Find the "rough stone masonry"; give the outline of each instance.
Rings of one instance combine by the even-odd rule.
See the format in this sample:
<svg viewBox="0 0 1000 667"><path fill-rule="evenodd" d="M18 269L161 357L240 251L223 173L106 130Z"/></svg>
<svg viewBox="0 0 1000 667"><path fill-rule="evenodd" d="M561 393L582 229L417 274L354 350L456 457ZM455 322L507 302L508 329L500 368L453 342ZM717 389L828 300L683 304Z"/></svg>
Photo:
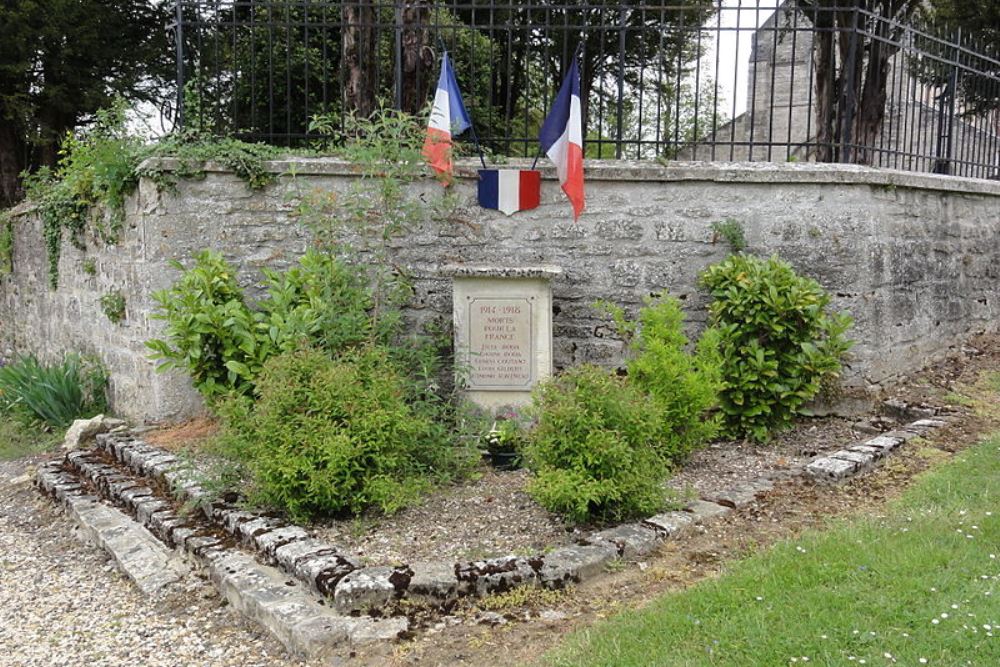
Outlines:
<svg viewBox="0 0 1000 667"><path fill-rule="evenodd" d="M635 163L594 161L587 164L587 211L576 224L552 174L546 174L540 208L509 217L475 206L475 167L466 163L456 186L464 204L449 221L426 223L393 242L393 260L413 276L416 291L409 313L415 322L451 322L451 283L443 268L455 264L557 265L564 271L553 283L554 362L557 369L586 361L615 366L621 359L623 347L591 304L605 298L634 309L649 295L665 289L682 300L694 326L705 320L707 297L697 286L698 273L730 252L726 242L713 236L712 223L732 218L743 226L751 253L780 256L832 292L835 306L853 314L855 346L845 376L848 397L866 395L904 373L918 369L973 332L997 329L1000 315L1000 183L839 165L796 163ZM168 287L178 277L169 260L189 263L194 251L214 247L238 266L241 282L252 296L260 293L260 267L285 268L310 245L309 233L294 214L297 197L314 189L346 190L358 177L349 164L331 159L296 159L269 164L280 179L260 192L252 192L232 174L208 164L204 180L182 181L174 191L160 191L147 179L128 201L125 231L119 244L108 248L89 238L85 255L64 242L58 290L49 291L40 222L25 205L15 224L14 275L0 279L0 343L7 348L54 357L69 349L98 354L110 369L114 410L137 421L180 418L198 411L202 403L182 373L156 374L143 343L161 332L162 323L152 319L151 291ZM126 320L116 325L106 318L98 303L101 296L116 289L126 297ZM429 197L440 186L429 180L414 187L414 195ZM84 258L93 259L97 274L84 272ZM156 166L167 171L174 166L168 159Z"/></svg>

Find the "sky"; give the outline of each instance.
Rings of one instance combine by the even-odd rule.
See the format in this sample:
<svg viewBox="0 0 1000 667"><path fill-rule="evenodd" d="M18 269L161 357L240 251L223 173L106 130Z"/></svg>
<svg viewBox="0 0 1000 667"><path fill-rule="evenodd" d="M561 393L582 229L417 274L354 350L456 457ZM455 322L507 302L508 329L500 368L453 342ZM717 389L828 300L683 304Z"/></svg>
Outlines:
<svg viewBox="0 0 1000 667"><path fill-rule="evenodd" d="M714 46L703 60L703 66L714 72L716 48L719 56L719 71L718 82L721 96L727 101L726 112L734 118L746 110L749 61L752 35L755 29L767 21L773 15L777 0L724 0L721 11L706 25L710 29L721 28L720 33L713 33ZM735 101L735 113L732 112Z"/></svg>

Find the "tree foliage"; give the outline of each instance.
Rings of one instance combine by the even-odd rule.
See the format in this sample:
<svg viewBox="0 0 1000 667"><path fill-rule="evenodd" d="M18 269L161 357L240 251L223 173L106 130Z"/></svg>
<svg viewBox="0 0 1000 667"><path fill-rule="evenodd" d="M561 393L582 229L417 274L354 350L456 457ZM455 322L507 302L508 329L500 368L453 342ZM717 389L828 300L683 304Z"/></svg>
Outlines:
<svg viewBox="0 0 1000 667"><path fill-rule="evenodd" d="M171 51L166 30L165 5L159 1L139 0L36 0L29 2L6 2L0 5L0 179L0 206L9 205L20 197L19 173L30 167L56 164L60 140L72 129L90 120L98 109L109 106L117 95L132 100L156 100L160 82L169 71Z"/></svg>
<svg viewBox="0 0 1000 667"><path fill-rule="evenodd" d="M963 70L956 83L956 93L962 104L963 113L971 115L981 115L1000 108L1000 47L1000 0L931 0L923 12L925 18L953 31L956 38L960 38L963 45L982 55L978 58L967 55L959 59L978 73ZM931 75L931 82L940 85L947 84L946 71L922 72ZM943 50L933 44L921 44L924 48L933 52ZM940 56L950 60L954 55L954 49L949 49Z"/></svg>

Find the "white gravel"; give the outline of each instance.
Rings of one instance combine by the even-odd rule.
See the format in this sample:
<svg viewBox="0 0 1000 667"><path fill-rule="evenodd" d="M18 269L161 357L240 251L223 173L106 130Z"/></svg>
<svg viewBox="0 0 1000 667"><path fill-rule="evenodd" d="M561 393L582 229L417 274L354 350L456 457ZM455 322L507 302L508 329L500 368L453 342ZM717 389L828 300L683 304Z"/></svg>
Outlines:
<svg viewBox="0 0 1000 667"><path fill-rule="evenodd" d="M0 665L13 667L102 666L154 667L215 666L265 667L306 664L288 656L279 643L248 624L227 608L210 584L192 574L180 589L159 600L147 599L114 569L104 553L75 539L73 523L30 485L30 461L0 462Z"/></svg>

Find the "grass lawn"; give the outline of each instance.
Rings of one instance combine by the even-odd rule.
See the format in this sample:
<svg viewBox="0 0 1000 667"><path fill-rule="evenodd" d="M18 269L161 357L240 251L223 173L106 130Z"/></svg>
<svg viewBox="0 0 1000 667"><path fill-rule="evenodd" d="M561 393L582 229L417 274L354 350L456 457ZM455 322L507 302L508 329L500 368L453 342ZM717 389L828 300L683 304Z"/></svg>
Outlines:
<svg viewBox="0 0 1000 667"><path fill-rule="evenodd" d="M14 459L31 454L44 451L54 446L60 439L59 434L46 433L36 428L30 427L17 420L0 416L0 461Z"/></svg>
<svg viewBox="0 0 1000 667"><path fill-rule="evenodd" d="M840 521L827 531L809 533L735 564L723 577L659 599L641 611L630 611L577 634L545 658L542 664L563 667L607 666L770 665L806 664L827 665L1000 665L1000 438L998 434L926 475L883 515Z"/></svg>

